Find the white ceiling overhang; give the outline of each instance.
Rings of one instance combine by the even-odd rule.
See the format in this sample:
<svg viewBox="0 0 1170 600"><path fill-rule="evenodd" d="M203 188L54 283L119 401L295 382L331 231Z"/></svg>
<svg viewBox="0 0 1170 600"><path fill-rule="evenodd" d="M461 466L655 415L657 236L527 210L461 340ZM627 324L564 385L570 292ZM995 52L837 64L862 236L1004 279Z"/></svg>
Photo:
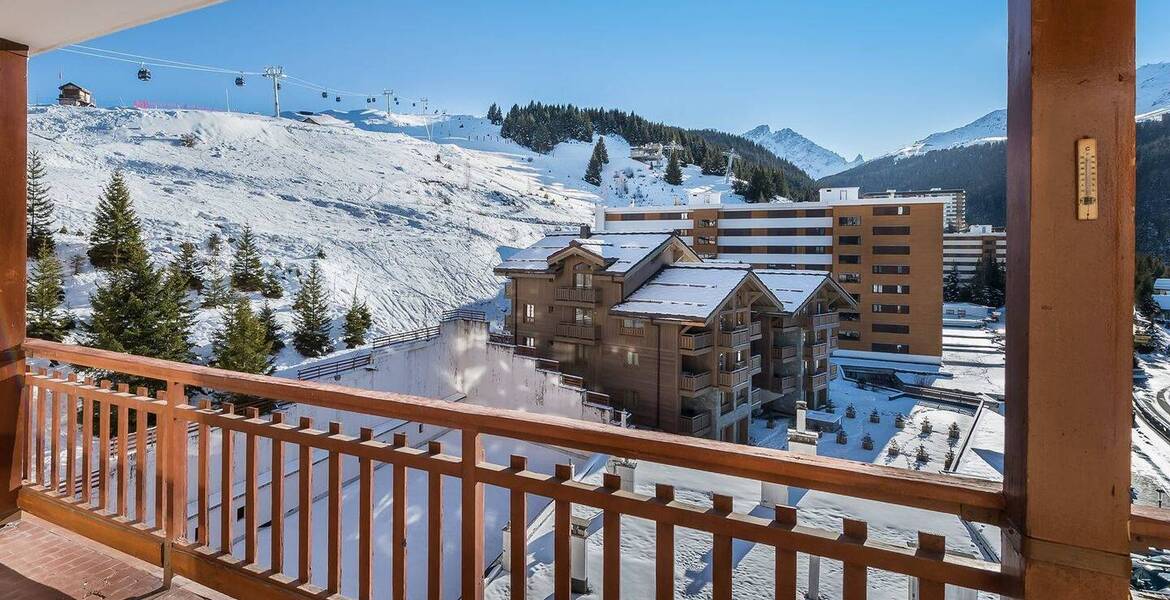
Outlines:
<svg viewBox="0 0 1170 600"><path fill-rule="evenodd" d="M222 0L0 0L0 38L26 46L33 55L95 38L214 4Z"/></svg>

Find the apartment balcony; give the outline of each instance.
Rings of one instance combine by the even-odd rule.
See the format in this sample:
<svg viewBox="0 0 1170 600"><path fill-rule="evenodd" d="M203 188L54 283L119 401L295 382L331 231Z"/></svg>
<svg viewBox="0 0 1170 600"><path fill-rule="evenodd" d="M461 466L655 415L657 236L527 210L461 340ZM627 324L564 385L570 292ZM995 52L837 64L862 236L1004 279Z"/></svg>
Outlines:
<svg viewBox="0 0 1170 600"><path fill-rule="evenodd" d="M750 403L753 408L756 408L760 406L762 401L762 390L759 388L753 388L750 393Z"/></svg>
<svg viewBox="0 0 1170 600"><path fill-rule="evenodd" d="M738 386L748 382L751 376L749 364L745 362L733 365L725 369L721 369L718 375L719 387L730 388Z"/></svg>
<svg viewBox="0 0 1170 600"><path fill-rule="evenodd" d="M825 370L815 373L810 376L810 388L814 391L824 389L828 386L829 378L829 373Z"/></svg>
<svg viewBox="0 0 1170 600"><path fill-rule="evenodd" d="M645 337L645 327L631 327L619 326L619 334L627 336L638 337Z"/></svg>
<svg viewBox="0 0 1170 600"><path fill-rule="evenodd" d="M774 355L777 360L783 363L788 363L798 358L798 350L796 345L788 345L774 348Z"/></svg>
<svg viewBox="0 0 1170 600"><path fill-rule="evenodd" d="M726 348L737 348L749 345L751 341L751 329L747 325L733 330L727 331L721 331L719 334L719 346Z"/></svg>
<svg viewBox="0 0 1170 600"><path fill-rule="evenodd" d="M509 280L504 283L504 296L510 299L513 299L514 287L513 281Z"/></svg>
<svg viewBox="0 0 1170 600"><path fill-rule="evenodd" d="M679 424L679 433L683 435L687 435L700 437L704 436L710 431L711 425L711 420L710 413L705 411L690 413L686 412L680 413Z"/></svg>
<svg viewBox="0 0 1170 600"><path fill-rule="evenodd" d="M830 364L828 371L830 380L837 378L838 372L838 367L834 364Z"/></svg>
<svg viewBox="0 0 1170 600"><path fill-rule="evenodd" d="M806 353L812 360L824 360L828 358L829 354L830 342L827 341L806 346Z"/></svg>
<svg viewBox="0 0 1170 600"><path fill-rule="evenodd" d="M712 377L710 371L706 371L697 373L683 372L680 381L680 390L686 392L700 392L710 387L712 381Z"/></svg>
<svg viewBox="0 0 1170 600"><path fill-rule="evenodd" d="M793 375L789 375L787 376L778 376L772 378L772 390L781 394L786 394L795 391L797 387L797 376Z"/></svg>
<svg viewBox="0 0 1170 600"><path fill-rule="evenodd" d="M576 304L586 304L591 305L596 303L598 295L597 289L591 287L587 288L581 287L559 287L555 289L554 296L555 301L559 303Z"/></svg>
<svg viewBox="0 0 1170 600"><path fill-rule="evenodd" d="M839 323L839 316L837 312L825 312L827 313L814 314L811 319L814 329L829 327L836 327Z"/></svg>
<svg viewBox="0 0 1170 600"><path fill-rule="evenodd" d="M758 374L762 372L762 355L752 355L750 362L750 374L754 375Z"/></svg>
<svg viewBox="0 0 1170 600"><path fill-rule="evenodd" d="M573 343L584 343L593 344L596 340L597 326L590 324L560 323L556 325L555 334L557 341L563 341Z"/></svg>
<svg viewBox="0 0 1170 600"><path fill-rule="evenodd" d="M750 323L750 339L754 341L762 338L762 322L757 320Z"/></svg>
<svg viewBox="0 0 1170 600"><path fill-rule="evenodd" d="M708 351L714 347L715 334L712 332L702 332L698 333L693 333L681 334L679 337L679 349L693 354Z"/></svg>

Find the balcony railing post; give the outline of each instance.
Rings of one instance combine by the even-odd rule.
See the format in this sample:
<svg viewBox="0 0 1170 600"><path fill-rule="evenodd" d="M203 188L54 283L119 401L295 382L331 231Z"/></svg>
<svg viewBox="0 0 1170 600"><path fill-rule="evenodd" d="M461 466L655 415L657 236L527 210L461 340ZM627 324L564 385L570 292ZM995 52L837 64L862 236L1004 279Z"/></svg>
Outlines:
<svg viewBox="0 0 1170 600"><path fill-rule="evenodd" d="M483 574L484 570L484 490L478 474L478 464L483 458L483 441L478 431L464 428L462 436L461 483L462 504L461 541L462 563L462 598L466 600L479 600L483 598L484 588Z"/></svg>
<svg viewBox="0 0 1170 600"><path fill-rule="evenodd" d="M0 94L0 217L0 258L0 322L0 523L17 513L17 496L21 486L24 432L20 426L23 366L21 346L25 332L26 248L25 239L26 217L27 103L27 48L0 38L0 89L11 91Z"/></svg>
<svg viewBox="0 0 1170 600"><path fill-rule="evenodd" d="M1009 0L1007 191L1008 266L1007 307L1013 323L1007 328L1004 492L1008 511L1002 542L1004 571L1021 585L1017 598L1128 598L1131 571L1128 541L1131 434L1135 168L1135 0L1069 3L1062 0ZM1088 202L1078 188L1076 148L1085 137L1096 140L1094 179L1098 187ZM1077 256L1077 268L1069 268L1068 257ZM1068 298L1071 289L1088 292Z"/></svg>

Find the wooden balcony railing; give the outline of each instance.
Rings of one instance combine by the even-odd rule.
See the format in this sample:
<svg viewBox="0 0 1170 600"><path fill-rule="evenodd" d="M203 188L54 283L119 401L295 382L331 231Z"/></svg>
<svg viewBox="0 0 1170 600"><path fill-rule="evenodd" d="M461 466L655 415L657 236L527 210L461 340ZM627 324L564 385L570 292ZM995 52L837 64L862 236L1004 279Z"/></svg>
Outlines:
<svg viewBox="0 0 1170 600"><path fill-rule="evenodd" d="M824 360L828 358L829 354L829 342L824 342L807 346L808 354L813 360Z"/></svg>
<svg viewBox="0 0 1170 600"><path fill-rule="evenodd" d="M750 328L745 326L731 331L723 331L719 333L721 346L727 348L733 348L748 345L751 340L751 332Z"/></svg>
<svg viewBox="0 0 1170 600"><path fill-rule="evenodd" d="M773 390L782 394L786 394L795 390L797 385L797 378L794 374L789 376L777 377L773 377Z"/></svg>
<svg viewBox="0 0 1170 600"><path fill-rule="evenodd" d="M762 396L762 390L759 388L755 388L751 390L750 397L750 402L753 407L755 407L761 404Z"/></svg>
<svg viewBox="0 0 1170 600"><path fill-rule="evenodd" d="M732 387L740 385L747 382L750 378L750 366L746 363L739 363L720 370L718 377L720 386L725 387Z"/></svg>
<svg viewBox="0 0 1170 600"><path fill-rule="evenodd" d="M596 303L596 288L562 287L558 287L555 291L555 300L582 303Z"/></svg>
<svg viewBox="0 0 1170 600"><path fill-rule="evenodd" d="M681 334L679 338L679 345L680 349L695 351L713 347L714 343L714 334L711 332L703 332L694 334Z"/></svg>
<svg viewBox="0 0 1170 600"><path fill-rule="evenodd" d="M839 325L839 317L837 312L830 312L828 313L816 314L812 316L813 327L817 328L835 326Z"/></svg>
<svg viewBox="0 0 1170 600"><path fill-rule="evenodd" d="M762 335L762 321L752 321L750 325L750 333L751 339L759 339Z"/></svg>
<svg viewBox="0 0 1170 600"><path fill-rule="evenodd" d="M818 390L827 387L829 379L828 372L826 371L822 371L812 375L810 379L810 385L812 390Z"/></svg>
<svg viewBox="0 0 1170 600"><path fill-rule="evenodd" d="M596 326L570 323L560 323L556 325L555 335L560 337L584 340L596 340Z"/></svg>
<svg viewBox="0 0 1170 600"><path fill-rule="evenodd" d="M692 373L684 372L681 377L680 386L682 390L695 392L703 390L711 386L711 373L708 371L697 373Z"/></svg>
<svg viewBox="0 0 1170 600"><path fill-rule="evenodd" d="M629 336L640 337L644 337L645 333L645 327L633 327L619 326L619 334Z"/></svg>
<svg viewBox="0 0 1170 600"><path fill-rule="evenodd" d="M751 376L762 372L762 355L752 355L750 362L750 370Z"/></svg>
<svg viewBox="0 0 1170 600"><path fill-rule="evenodd" d="M922 600L941 599L944 584L999 594L1013 594L1020 586L996 564L948 554L942 537L923 531L916 548L867 538L863 522L845 519L843 531L797 524L797 509L779 506L773 516L736 512L728 496L714 495L713 507L676 500L669 482L660 483L654 496L620 490L620 479L608 473L601 484L573 480L569 465L557 465L552 473L529 471L524 456L513 456L507 466L486 461L483 441L490 436L643 460L951 514L972 521L1003 525L1005 500L999 483L816 456L793 457L786 452L697 439L568 419L319 383L245 374L30 339L22 348L34 365L49 361L147 380L162 391L134 390L41 369L25 375L21 406L23 478L18 504L25 511L235 597L311 598L339 594L343 584L359 598L368 597L381 566L373 563L374 529L388 533L394 553L386 566L394 594L400 597L407 586L426 586L431 596L482 598L484 582L484 484L509 492L512 522L527 522L526 494L550 498L558 515L553 528L555 598L569 598L569 518L572 503L600 508L608 524L602 548L606 597L616 597L621 565L621 515L656 521L660 537L682 526L713 535L713 588L716 597L730 597L733 571L731 545L737 539L778 549L774 577L781 596L795 597L797 552L845 562L844 589L863 589L867 569L878 569L918 578ZM450 454L442 443L395 434L388 443L375 439L370 428L344 432L339 421L320 426L308 418L286 423L281 415L237 414L231 405L190 404L187 395L198 392L246 396L364 416L364 423L395 420L457 431L461 450ZM342 559L342 477L356 480L356 516L352 541L357 559L353 573ZM510 589L525 589L527 573L526 527L512 527ZM459 590L442 590L444 532L459 540ZM387 464L394 474L386 511L374 511L374 471ZM672 587L676 567L672 544L666 543L654 556L655 579ZM442 491L450 477L459 479L460 520L444 520ZM272 480L288 482L263 495L258 489L260 464L271 464ZM425 567L407 572L406 553L425 539ZM414 511L426 511L420 539L407 535L407 518ZM228 501L229 510L213 510L213 502L235 482L239 494ZM407 472L419 475L428 493L407 495ZM318 469L299 468L316 457L323 459ZM408 508L411 497L426 505Z"/></svg>
<svg viewBox="0 0 1170 600"><path fill-rule="evenodd" d="M706 434L710 428L710 412L703 411L696 413L681 413L680 418L679 429L680 433L685 435L700 436Z"/></svg>
<svg viewBox="0 0 1170 600"><path fill-rule="evenodd" d="M784 346L778 349L778 354L779 358L783 361L787 361L796 358L797 354L797 347L794 345L790 345L788 346Z"/></svg>

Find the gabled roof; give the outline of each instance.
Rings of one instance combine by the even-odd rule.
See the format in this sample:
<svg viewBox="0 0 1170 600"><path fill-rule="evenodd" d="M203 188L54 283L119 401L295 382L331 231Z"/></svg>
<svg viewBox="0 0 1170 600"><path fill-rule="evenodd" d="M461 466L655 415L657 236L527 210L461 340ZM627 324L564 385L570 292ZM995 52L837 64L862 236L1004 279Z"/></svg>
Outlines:
<svg viewBox="0 0 1170 600"><path fill-rule="evenodd" d="M832 278L830 273L823 271L788 269L764 269L755 271L765 286L783 303L785 312L795 312L801 309L822 287L829 286L853 308L857 306L851 295L847 292Z"/></svg>
<svg viewBox="0 0 1170 600"><path fill-rule="evenodd" d="M676 237L668 233L600 233L584 238L574 233L555 233L546 236L529 247L515 253L495 268L497 273L518 271L541 272L549 271L552 264L572 253L583 253L598 258L606 267L604 273L623 275L635 266L664 249Z"/></svg>
<svg viewBox="0 0 1170 600"><path fill-rule="evenodd" d="M86 88L72 82L68 82L58 87L59 90L63 90L67 88L74 88L89 92Z"/></svg>
<svg viewBox="0 0 1170 600"><path fill-rule="evenodd" d="M782 306L746 264L697 262L693 263L682 263L662 268L656 275L633 292L627 299L610 310L610 314L678 320L707 322L724 302L745 282L753 282L778 307Z"/></svg>

